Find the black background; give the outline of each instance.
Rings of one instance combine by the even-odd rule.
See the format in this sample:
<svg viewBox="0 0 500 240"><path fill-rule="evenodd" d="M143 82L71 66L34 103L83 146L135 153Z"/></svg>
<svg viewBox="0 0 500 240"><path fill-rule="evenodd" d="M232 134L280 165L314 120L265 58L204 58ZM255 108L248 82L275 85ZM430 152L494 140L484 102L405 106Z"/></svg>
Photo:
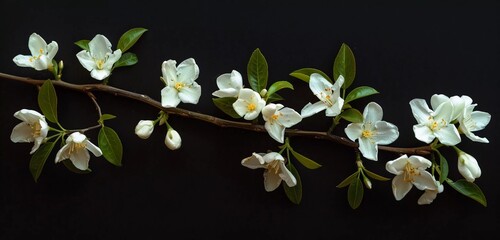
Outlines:
<svg viewBox="0 0 500 240"><path fill-rule="evenodd" d="M64 2L3 0L0 4L0 67L0 72L41 79L50 78L50 73L17 67L11 60L17 54L28 54L27 39L35 31L47 41L57 40L60 47L55 59L65 61L63 80L73 83L97 83L79 63L75 55L80 50L73 42L103 34L113 43L113 50L122 33L135 26L150 29L130 51L137 54L140 63L132 67L115 69L109 85L145 94L160 101L161 80L161 62L174 58L178 63L189 57L195 58L200 68L198 83L202 86L202 96L198 105L182 104L178 107L229 119L211 103L211 93L217 89L215 78L236 68L246 78L246 64L253 50L259 47L268 61L270 82L286 79L295 85L295 91L283 90L284 104L299 111L308 101L317 101L304 82L289 76L292 71L305 67L319 68L331 76L334 57L343 42L352 47L357 63L357 75L353 86L370 85L382 93L353 103L361 111L369 101L376 101L384 108L384 119L399 126L400 138L391 145L407 147L423 145L413 135L412 127L415 123L408 102L414 98L430 99L432 94L467 95L480 105L475 109L490 112L493 121L477 135L489 138L490 144L475 143L464 137L459 147L477 158L484 174L476 182L489 200L486 208L456 192L448 184L432 205L420 206L416 202L422 192L413 189L402 201L394 201L389 182L374 181L372 190L367 191L360 207L354 211L347 203L347 189L339 189L335 186L355 170L354 155L351 149L328 142L305 138L291 138L294 149L324 165L321 169L309 170L296 163L303 182L303 201L297 206L288 201L281 187L270 193L264 191L261 171L241 167L240 160L254 152L277 150L278 144L265 134L218 127L209 123L173 116L169 122L183 137L182 149L169 151L163 143L166 127L157 127L149 140L138 139L133 129L140 119L155 119L158 110L138 102L101 93L95 93L103 111L119 117L106 124L118 132L124 144L123 167L115 167L102 158L91 157L92 174L80 175L70 172L61 164L53 164L54 152L47 162L38 183L34 182L28 169L30 144L13 144L9 138L11 130L19 121L11 115L22 108L38 110L36 87L0 78L0 239L15 239L33 237L44 239L110 239L164 238L191 239L222 238L307 239L405 239L430 238L471 239L497 233L499 227L498 146L498 102L500 54L499 5L492 2L464 4L410 4L404 7L391 4L349 4L345 1L302 1L297 3L269 1L164 1L160 4L144 1L68 1ZM93 125L97 119L93 104L84 94L58 88L60 122L67 128L80 128ZM303 120L296 128L324 131L332 121L321 113ZM396 158L396 154L380 152L378 162L364 160L367 169L392 178L384 169L386 161ZM450 166L450 179L460 179L456 166L456 156L451 149L445 149ZM344 121L335 132L343 137ZM94 131L87 134L95 143L98 133Z"/></svg>

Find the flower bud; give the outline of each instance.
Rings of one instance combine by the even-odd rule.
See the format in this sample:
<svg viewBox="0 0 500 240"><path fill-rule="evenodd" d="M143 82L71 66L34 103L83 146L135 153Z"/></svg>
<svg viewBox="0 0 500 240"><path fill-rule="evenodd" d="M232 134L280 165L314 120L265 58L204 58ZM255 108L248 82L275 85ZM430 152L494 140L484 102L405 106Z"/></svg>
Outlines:
<svg viewBox="0 0 500 240"><path fill-rule="evenodd" d="M260 95L261 97L265 97L267 93L267 89L263 88L265 89L263 89L260 91Z"/></svg>
<svg viewBox="0 0 500 240"><path fill-rule="evenodd" d="M372 184L371 180L367 177L363 176L363 180L365 185L367 189L372 189Z"/></svg>
<svg viewBox="0 0 500 240"><path fill-rule="evenodd" d="M171 150L175 150L181 147L181 137L177 131L172 128L168 128L170 129L168 130L165 138L165 145Z"/></svg>
<svg viewBox="0 0 500 240"><path fill-rule="evenodd" d="M140 138L145 139L149 138L154 129L154 122L150 120L140 120L135 128L135 134L140 137Z"/></svg>
<svg viewBox="0 0 500 240"><path fill-rule="evenodd" d="M472 156L462 151L461 150L458 154L458 169L460 173L466 180L470 182L474 182L475 179L480 177L481 175L481 170L476 159Z"/></svg>

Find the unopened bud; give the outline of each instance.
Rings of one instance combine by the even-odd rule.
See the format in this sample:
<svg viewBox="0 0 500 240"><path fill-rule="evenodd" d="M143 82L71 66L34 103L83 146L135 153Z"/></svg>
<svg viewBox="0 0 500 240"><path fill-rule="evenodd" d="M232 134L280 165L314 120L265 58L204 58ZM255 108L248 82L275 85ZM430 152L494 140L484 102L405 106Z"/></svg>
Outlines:
<svg viewBox="0 0 500 240"><path fill-rule="evenodd" d="M262 89L260 92L260 96L263 97L265 97L267 93L267 89Z"/></svg>
<svg viewBox="0 0 500 240"><path fill-rule="evenodd" d="M372 184L369 178L367 177L363 177L363 180L365 185L368 189L372 189Z"/></svg>
<svg viewBox="0 0 500 240"><path fill-rule="evenodd" d="M167 132L165 139L165 145L171 150L175 150L180 148L181 146L181 141L182 143L181 137L177 131L172 128L169 128L169 129Z"/></svg>
<svg viewBox="0 0 500 240"><path fill-rule="evenodd" d="M135 130L135 134L140 137L140 138L145 139L149 138L152 133L154 129L154 122L150 120L140 120L138 124L136 125Z"/></svg>

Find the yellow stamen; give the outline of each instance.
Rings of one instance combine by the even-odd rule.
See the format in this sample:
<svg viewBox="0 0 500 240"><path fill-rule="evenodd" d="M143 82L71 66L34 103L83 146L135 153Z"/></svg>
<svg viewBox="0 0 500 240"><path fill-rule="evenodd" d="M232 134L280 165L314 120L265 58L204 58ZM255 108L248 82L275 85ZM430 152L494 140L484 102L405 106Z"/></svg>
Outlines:
<svg viewBox="0 0 500 240"><path fill-rule="evenodd" d="M363 130L362 135L363 137L368 138L372 138L373 136L373 132L369 130Z"/></svg>
<svg viewBox="0 0 500 240"><path fill-rule="evenodd" d="M86 147L86 143L71 143L69 149L69 153L70 155L74 152L82 149Z"/></svg>
<svg viewBox="0 0 500 240"><path fill-rule="evenodd" d="M41 126L39 122L37 122L32 125L30 125L30 126L32 130L32 134L34 138L35 136L35 138L40 136L41 134Z"/></svg>
<svg viewBox="0 0 500 240"><path fill-rule="evenodd" d="M410 162L407 162L405 166L405 170L403 174L404 174L403 180L406 182L413 182L414 175L415 176L419 176L420 174L420 172L414 167L413 166Z"/></svg>
<svg viewBox="0 0 500 240"><path fill-rule="evenodd" d="M277 120L279 117L279 115L275 114L273 114L272 117L273 120Z"/></svg>
<svg viewBox="0 0 500 240"><path fill-rule="evenodd" d="M104 66L105 61L102 59L100 59L96 61L97 68L100 70L102 70Z"/></svg>
<svg viewBox="0 0 500 240"><path fill-rule="evenodd" d="M251 103L250 102L247 106L247 110L250 112L255 110L256 108L255 104Z"/></svg>
<svg viewBox="0 0 500 240"><path fill-rule="evenodd" d="M280 169L279 161L276 160L272 161L272 162L268 164L267 169L270 171L276 173L274 174L278 174Z"/></svg>
<svg viewBox="0 0 500 240"><path fill-rule="evenodd" d="M181 82L177 82L174 87L177 91L180 91L185 85L185 84Z"/></svg>
<svg viewBox="0 0 500 240"><path fill-rule="evenodd" d="M44 52L43 48L40 48L39 50L40 54L43 54Z"/></svg>

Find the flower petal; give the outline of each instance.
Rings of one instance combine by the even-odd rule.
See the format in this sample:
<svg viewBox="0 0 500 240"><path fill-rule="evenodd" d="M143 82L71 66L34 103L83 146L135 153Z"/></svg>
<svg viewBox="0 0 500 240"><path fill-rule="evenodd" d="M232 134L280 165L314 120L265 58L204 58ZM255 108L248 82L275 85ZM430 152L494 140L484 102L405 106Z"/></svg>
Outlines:
<svg viewBox="0 0 500 240"><path fill-rule="evenodd" d="M169 87L170 86L174 87L175 83L177 80L177 76L176 61L174 60L167 60L162 63L162 69L161 67L163 79Z"/></svg>
<svg viewBox="0 0 500 240"><path fill-rule="evenodd" d="M166 86L161 91L161 103L163 107L170 108L175 107L180 103L180 99L178 95L178 93L176 89L172 87Z"/></svg>
<svg viewBox="0 0 500 240"><path fill-rule="evenodd" d="M90 157L89 153L86 149L82 148L83 149L78 149L72 152L69 157L75 167L81 170L87 170L88 168Z"/></svg>
<svg viewBox="0 0 500 240"><path fill-rule="evenodd" d="M93 69L97 69L97 66L95 62L91 56L86 50L81 50L83 51L78 52L76 56L83 67L89 71L92 71Z"/></svg>
<svg viewBox="0 0 500 240"><path fill-rule="evenodd" d="M344 77L341 75L340 74L332 87L333 90L336 91L340 90L340 89L342 86L344 82Z"/></svg>
<svg viewBox="0 0 500 240"><path fill-rule="evenodd" d="M384 121L380 121L375 123L375 133L373 137L373 139L377 144L381 145L385 145L393 143L399 136L399 132L397 126L388 122Z"/></svg>
<svg viewBox="0 0 500 240"><path fill-rule="evenodd" d="M57 163L69 158L69 144L66 144L57 152L55 160L55 163Z"/></svg>
<svg viewBox="0 0 500 240"><path fill-rule="evenodd" d="M264 168L266 168L264 164L265 162L261 154L255 153L253 153L252 156L246 158L241 161L241 163L242 165L251 169Z"/></svg>
<svg viewBox="0 0 500 240"><path fill-rule="evenodd" d="M276 122L266 121L265 126L265 128L271 137L275 140L281 143L284 143L284 139L285 127L281 125Z"/></svg>
<svg viewBox="0 0 500 240"><path fill-rule="evenodd" d="M269 192L274 191L280 185L282 180L280 176L273 171L266 170L264 173L264 186L266 191Z"/></svg>
<svg viewBox="0 0 500 240"><path fill-rule="evenodd" d="M111 71L107 69L104 69L100 70L96 68L91 71L91 77L97 80L102 80L109 76L111 73Z"/></svg>
<svg viewBox="0 0 500 240"><path fill-rule="evenodd" d="M364 109L363 113L364 123L369 123L373 124L377 122L382 120L383 116L383 111L382 107L378 104L374 102L369 102Z"/></svg>
<svg viewBox="0 0 500 240"><path fill-rule="evenodd" d="M237 97L239 93L239 90L232 88L227 88L223 89L217 90L212 93L213 96L221 98L228 97Z"/></svg>
<svg viewBox="0 0 500 240"><path fill-rule="evenodd" d="M332 89L333 85L321 75L316 73L314 73L310 75L309 86L314 95L318 96L318 98L323 99L319 97L321 94L326 95L324 94L330 95L330 91L327 91L327 89Z"/></svg>
<svg viewBox="0 0 500 240"><path fill-rule="evenodd" d="M404 176L402 175L398 175L393 178L392 185L393 194L396 200L398 201L404 198L404 197L411 189L413 185L411 182L408 182L404 180Z"/></svg>
<svg viewBox="0 0 500 240"><path fill-rule="evenodd" d="M177 68L178 81L186 84L190 84L192 83L198 78L199 74L199 68L194 59L193 58L189 58L181 62Z"/></svg>
<svg viewBox="0 0 500 240"><path fill-rule="evenodd" d="M25 55L21 55L19 54L13 58L14 63L18 66L21 67L33 67L34 63L34 58L33 60L32 56Z"/></svg>
<svg viewBox="0 0 500 240"><path fill-rule="evenodd" d="M183 103L197 104L201 95L201 86L199 85L195 82L193 82L190 86L186 86L184 87L179 91L178 95L180 99Z"/></svg>
<svg viewBox="0 0 500 240"><path fill-rule="evenodd" d="M368 159L372 160L377 161L378 149L376 144L371 139L363 137L362 137L358 139L359 143L359 149L363 156Z"/></svg>
<svg viewBox="0 0 500 240"><path fill-rule="evenodd" d="M404 172L406 164L407 164L408 160L408 156L405 154L401 156L394 160L388 161L386 164L386 170L391 173L398 175L402 174Z"/></svg>
<svg viewBox="0 0 500 240"><path fill-rule="evenodd" d="M119 49L117 50L115 50L112 54L108 54L108 57L105 62L103 68L106 69L111 70L115 62L116 62L121 58L122 54L121 50Z"/></svg>
<svg viewBox="0 0 500 240"><path fill-rule="evenodd" d="M461 139L457 129L456 129L455 125L448 125L434 132L434 134L439 140L442 144L449 146L453 146L459 143L460 143Z"/></svg>
<svg viewBox="0 0 500 240"><path fill-rule="evenodd" d="M47 58L49 62L53 59L58 51L58 46L57 42L53 41L51 43L47 45Z"/></svg>
<svg viewBox="0 0 500 240"><path fill-rule="evenodd" d="M410 106L414 117L417 121L419 123L426 123L428 120L428 118L432 112L432 111L428 106L424 99L414 99L410 101Z"/></svg>
<svg viewBox="0 0 500 240"><path fill-rule="evenodd" d="M93 58L100 59L106 59L106 57L107 53L111 53L112 52L111 47L112 46L109 40L104 36L100 34L98 34L89 42L89 46L90 54L91 54Z"/></svg>
<svg viewBox="0 0 500 240"><path fill-rule="evenodd" d="M414 175L413 176L413 185L419 189L420 190L424 190L428 189L433 190L437 190L437 186L436 186L434 177L428 172L426 171L420 171L420 174Z"/></svg>
<svg viewBox="0 0 500 240"><path fill-rule="evenodd" d="M292 127L292 126L297 124L302 121L302 118L300 114L293 109L287 107L280 110L279 111L280 117L278 118L278 122L285 127L288 128Z"/></svg>
<svg viewBox="0 0 500 240"><path fill-rule="evenodd" d="M331 117L337 116L337 115L341 113L341 110L343 106L344 100L341 98L340 97L336 98L334 92L334 96L333 98L335 102L331 107L327 107L326 110L326 116Z"/></svg>
<svg viewBox="0 0 500 240"><path fill-rule="evenodd" d="M95 145L91 142L87 140L85 141L86 143L86 149L87 149L95 155L93 156L100 157L102 154L102 152L100 148Z"/></svg>
<svg viewBox="0 0 500 240"><path fill-rule="evenodd" d="M436 110L441 104L445 102L449 102L450 100L450 98L443 94L435 94L431 96L431 101L430 99L432 109Z"/></svg>
<svg viewBox="0 0 500 240"><path fill-rule="evenodd" d="M431 115L433 116L435 120L439 120L443 119L447 124L451 122L453 115L453 106L451 102L445 102L440 105L437 108Z"/></svg>
<svg viewBox="0 0 500 240"><path fill-rule="evenodd" d="M284 159L282 155L276 152L269 152L263 156L263 159L265 163L270 163L276 160L279 161L284 161Z"/></svg>
<svg viewBox="0 0 500 240"><path fill-rule="evenodd" d="M303 108L301 111L301 116L304 118L311 116L317 113L326 109L328 107L321 101L319 101L313 104L309 103L303 107Z"/></svg>
<svg viewBox="0 0 500 240"><path fill-rule="evenodd" d="M43 143L44 137L39 137L34 139L34 144L30 152L30 154L32 154L37 151L41 144Z"/></svg>
<svg viewBox="0 0 500 240"><path fill-rule="evenodd" d="M475 142L485 143L489 143L489 141L488 139L484 137L480 137L469 131L465 130L465 132L461 127L460 129L466 136L466 137Z"/></svg>
<svg viewBox="0 0 500 240"><path fill-rule="evenodd" d="M273 103L271 103L267 105L262 109L262 114L263 118L266 122L268 121L273 120L272 117L275 113L276 115L277 105Z"/></svg>
<svg viewBox="0 0 500 240"><path fill-rule="evenodd" d="M286 167L283 161L282 161L278 164L280 164L280 171L279 175L282 180L284 180L288 187L292 187L296 186L297 182L296 178L295 177Z"/></svg>
<svg viewBox="0 0 500 240"><path fill-rule="evenodd" d="M20 122L22 123L17 124L13 129L10 137L11 141L15 143L24 142L33 142L34 140L33 135L33 131L28 123L24 122Z"/></svg>
<svg viewBox="0 0 500 240"><path fill-rule="evenodd" d="M489 113L480 111L475 111L471 113L471 120L475 123L471 130L469 131L478 131L484 129L489 123L491 119L491 115Z"/></svg>
<svg viewBox="0 0 500 240"><path fill-rule="evenodd" d="M32 56L38 56L46 51L47 44L45 40L39 35L35 33L32 33L29 38L28 46L30 50Z"/></svg>
<svg viewBox="0 0 500 240"><path fill-rule="evenodd" d="M31 124L37 123L40 119L44 119L44 116L38 112L33 110L26 109L22 109L14 113L14 117L24 122Z"/></svg>
<svg viewBox="0 0 500 240"><path fill-rule="evenodd" d="M347 136L351 141L355 141L357 139L361 137L363 129L361 123L350 123L344 130Z"/></svg>
<svg viewBox="0 0 500 240"><path fill-rule="evenodd" d="M436 190L425 190L425 191L418 200L417 204L418 203L420 205L431 204L436 197L437 197L438 191Z"/></svg>
<svg viewBox="0 0 500 240"><path fill-rule="evenodd" d="M415 136L417 139L426 143L430 143L431 142L435 139L435 135L434 134L428 126L423 124L418 124L413 126L413 129Z"/></svg>
<svg viewBox="0 0 500 240"><path fill-rule="evenodd" d="M237 114L242 117L247 113L248 109L247 105L248 105L246 101L242 99L237 99L232 105Z"/></svg>

